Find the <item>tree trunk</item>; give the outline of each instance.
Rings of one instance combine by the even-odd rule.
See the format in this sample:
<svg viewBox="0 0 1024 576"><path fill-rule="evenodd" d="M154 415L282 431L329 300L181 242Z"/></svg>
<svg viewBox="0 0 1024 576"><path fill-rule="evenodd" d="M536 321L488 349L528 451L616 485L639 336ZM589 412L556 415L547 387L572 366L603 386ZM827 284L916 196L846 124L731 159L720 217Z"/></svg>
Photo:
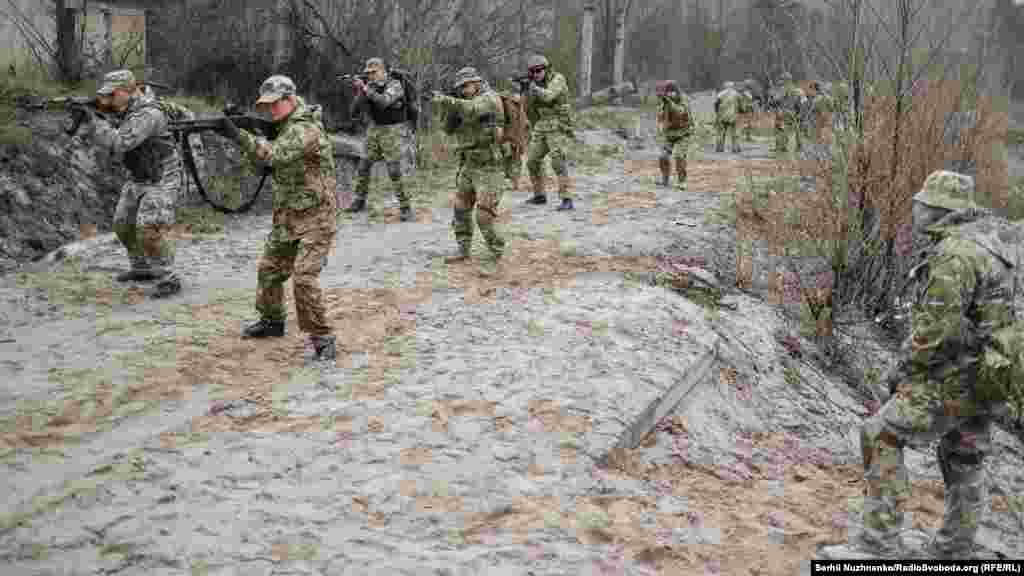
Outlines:
<svg viewBox="0 0 1024 576"><path fill-rule="evenodd" d="M592 80L593 40L594 4L593 0L586 0L583 9L583 19L581 29L581 37L578 76L578 88L579 96L585 98L590 97L592 86Z"/></svg>
<svg viewBox="0 0 1024 576"><path fill-rule="evenodd" d="M78 82L81 78L80 55L77 49L75 11L67 5L67 0L56 0L57 63L58 77L65 82Z"/></svg>
<svg viewBox="0 0 1024 576"><path fill-rule="evenodd" d="M614 49L613 72L612 86L617 86L623 83L624 63L625 14L625 9L621 8L616 11L615 24ZM616 95L613 100L616 104L620 102L620 97Z"/></svg>

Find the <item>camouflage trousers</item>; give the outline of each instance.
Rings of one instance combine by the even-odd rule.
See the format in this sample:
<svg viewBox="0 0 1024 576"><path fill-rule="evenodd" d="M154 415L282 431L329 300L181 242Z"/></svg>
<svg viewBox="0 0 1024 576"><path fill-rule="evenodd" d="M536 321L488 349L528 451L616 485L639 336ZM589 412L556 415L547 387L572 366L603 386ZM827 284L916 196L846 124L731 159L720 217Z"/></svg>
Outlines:
<svg viewBox="0 0 1024 576"><path fill-rule="evenodd" d="M718 139L716 149L719 152L724 151L726 140L730 138L732 145L731 151L736 153L740 152L739 142L737 140L737 127L735 121L720 121L718 124Z"/></svg>
<svg viewBox="0 0 1024 576"><path fill-rule="evenodd" d="M904 447L925 445L939 439L937 455L945 486L945 509L943 523L932 544L932 553L945 557L968 557L986 504L986 494L982 458L991 451L991 417L988 413L967 407L974 405L968 400L944 400L939 385L903 383L879 412L861 427L861 438L865 485L863 514L864 540L883 548L894 547L904 523L903 508L910 494L910 483L904 460Z"/></svg>
<svg viewBox="0 0 1024 576"><path fill-rule="evenodd" d="M567 132L557 131L531 131L527 154L527 166L530 177L536 187L538 182L542 182L542 169L544 157L550 155L551 168L559 178L559 194L562 199L574 197L568 186L568 152L573 144L571 136Z"/></svg>
<svg viewBox="0 0 1024 576"><path fill-rule="evenodd" d="M319 277L334 243L337 229L333 226L321 226L296 237L291 237L284 226L274 226L265 243L258 269L256 307L262 319L273 321L284 321L288 313L285 304L284 284L291 276L293 283L293 291L299 326L302 331L317 336L329 335L332 331L327 319L323 295L319 282Z"/></svg>
<svg viewBox="0 0 1024 576"><path fill-rule="evenodd" d="M469 254L474 233L472 217L473 208L476 207L476 222L491 252L498 256L503 254L506 242L497 229L497 212L508 183L506 169L503 163L475 161L464 156L461 162L456 182L457 187L454 206L453 230L461 252Z"/></svg>
<svg viewBox="0 0 1024 576"><path fill-rule="evenodd" d="M404 188L402 177L401 160L403 143L407 136L407 130L405 122L391 125L372 126L367 130L366 157L361 160L357 168L357 176L354 192L356 198L365 200L368 196L372 167L377 161L385 161L395 196L398 200L401 207L410 208L410 200Z"/></svg>
<svg viewBox="0 0 1024 576"><path fill-rule="evenodd" d="M671 169L670 162L674 160L678 180L680 185L685 184L687 173L687 152L689 143L689 139L685 136L662 136L659 140L661 151L659 161L663 176L668 176Z"/></svg>
<svg viewBox="0 0 1024 576"><path fill-rule="evenodd" d="M775 114L775 152L786 152L789 147L790 134L794 135L796 140L796 151L802 150L802 130L799 124L799 119L795 113L784 112Z"/></svg>
<svg viewBox="0 0 1024 576"><path fill-rule="evenodd" d="M742 137L745 142L753 142L753 125L754 113L740 113L738 123L742 132Z"/></svg>
<svg viewBox="0 0 1024 576"><path fill-rule="evenodd" d="M155 184L128 181L123 187L114 213L113 226L115 234L126 249L132 269L150 271L156 276L173 275L175 244L167 237L176 219L176 206L182 183L182 170L168 170L162 180Z"/></svg>

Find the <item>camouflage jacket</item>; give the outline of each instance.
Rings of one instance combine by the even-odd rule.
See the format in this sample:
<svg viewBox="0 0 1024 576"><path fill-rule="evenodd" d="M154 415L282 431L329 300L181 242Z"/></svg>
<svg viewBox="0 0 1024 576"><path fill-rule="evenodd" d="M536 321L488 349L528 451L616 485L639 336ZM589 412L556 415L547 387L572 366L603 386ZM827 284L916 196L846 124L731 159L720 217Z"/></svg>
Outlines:
<svg viewBox="0 0 1024 576"><path fill-rule="evenodd" d="M301 97L297 97L297 108L279 124L277 138L272 142L241 129L240 146L249 158L272 168L273 187L274 227L279 228L291 238L328 223L333 225L336 211L334 144L324 127L319 106L308 106Z"/></svg>
<svg viewBox="0 0 1024 576"><path fill-rule="evenodd" d="M688 97L682 94L659 99L657 118L658 135L667 140L673 140L690 136L692 128L692 121Z"/></svg>
<svg viewBox="0 0 1024 576"><path fill-rule="evenodd" d="M532 130L539 132L548 132L569 131L573 130L572 113L568 85L565 78L561 73L548 71L544 84L536 84L539 88L536 94L531 91L527 92L527 112Z"/></svg>
<svg viewBox="0 0 1024 576"><path fill-rule="evenodd" d="M719 122L730 123L735 122L738 113L739 107L740 94L735 90L731 88L727 88L717 94L715 103L716 115L716 120Z"/></svg>
<svg viewBox="0 0 1024 576"><path fill-rule="evenodd" d="M503 157L498 145L502 135L501 131L506 122L504 107L498 94L485 86L474 97L465 99L442 95L435 96L432 102L457 113L464 119L461 124L453 133L460 159L478 164L489 164L497 162Z"/></svg>
<svg viewBox="0 0 1024 576"><path fill-rule="evenodd" d="M114 117L112 123L94 122L93 140L101 147L106 148L114 159L123 163L134 181L144 183L168 182L180 177L181 169L180 154L168 129L169 120L167 114L152 91L147 86L140 95L132 98L125 112Z"/></svg>
<svg viewBox="0 0 1024 576"><path fill-rule="evenodd" d="M973 396L979 387L986 388L988 383L978 381L979 370L984 374L985 349L989 345L993 332L1010 326L1018 315L1014 302L1020 245L1024 240L1024 230L1019 226L984 212L961 211L951 214L928 229L932 244L926 249L924 261L911 270L915 295L910 334L905 346L907 356L899 369L912 385L939 385L944 398L954 400Z"/></svg>
<svg viewBox="0 0 1024 576"><path fill-rule="evenodd" d="M806 107L807 99L803 90L796 83L787 83L781 90L779 98L779 112L784 115L795 117L799 116L802 110Z"/></svg>
<svg viewBox="0 0 1024 576"><path fill-rule="evenodd" d="M381 82L371 82L367 84L366 91L357 98L354 104L357 110L365 112L371 119L374 125L385 125L398 124L405 121L404 98L404 92L402 84L398 79L388 78Z"/></svg>
<svg viewBox="0 0 1024 576"><path fill-rule="evenodd" d="M828 114L834 111L834 102L832 97L824 93L817 93L811 101L811 106L816 114Z"/></svg>
<svg viewBox="0 0 1024 576"><path fill-rule="evenodd" d="M739 93L740 97L738 110L740 114L752 114L754 111L754 100L753 93L749 90L744 90Z"/></svg>

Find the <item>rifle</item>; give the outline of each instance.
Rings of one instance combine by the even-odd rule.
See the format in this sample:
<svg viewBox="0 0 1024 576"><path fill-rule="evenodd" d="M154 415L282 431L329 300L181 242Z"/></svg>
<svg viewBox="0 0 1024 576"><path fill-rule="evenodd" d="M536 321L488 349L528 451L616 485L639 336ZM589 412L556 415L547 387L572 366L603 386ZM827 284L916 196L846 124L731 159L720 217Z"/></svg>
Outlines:
<svg viewBox="0 0 1024 576"><path fill-rule="evenodd" d="M96 116L105 118L104 113L98 108L98 101L96 97L68 96L38 99L29 97L21 97L15 102L18 107L29 110L42 110L65 109L70 115L63 121L63 127L66 134L72 136L77 132L87 116L85 109L89 107Z"/></svg>
<svg viewBox="0 0 1024 576"><path fill-rule="evenodd" d="M344 82L350 84L354 83L354 80L358 79L364 84L369 84L369 78L367 74L363 73L356 73L354 74L343 74L336 77L339 81Z"/></svg>
<svg viewBox="0 0 1024 576"><path fill-rule="evenodd" d="M229 104L224 110L224 116L219 118L209 118L193 120L176 120L170 122L168 128L182 149L184 162L205 201L218 211L227 214L236 214L248 211L256 202L268 176L273 172L269 166L263 168L260 181L256 191L251 198L235 209L219 205L210 198L201 181L188 137L193 134L209 131L219 132L224 118L230 119L238 128L262 135L273 141L277 136L277 128L271 121L245 114L236 106Z"/></svg>
<svg viewBox="0 0 1024 576"><path fill-rule="evenodd" d="M518 76L515 76L509 79L519 87L519 93L525 95L527 92L532 81L529 75L522 75Z"/></svg>

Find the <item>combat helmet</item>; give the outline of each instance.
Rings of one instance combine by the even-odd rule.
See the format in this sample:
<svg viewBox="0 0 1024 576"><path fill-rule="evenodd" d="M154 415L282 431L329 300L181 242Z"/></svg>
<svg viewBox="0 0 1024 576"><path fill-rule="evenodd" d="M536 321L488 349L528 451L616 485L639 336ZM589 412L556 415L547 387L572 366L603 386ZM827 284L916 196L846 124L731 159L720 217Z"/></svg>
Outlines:
<svg viewBox="0 0 1024 576"><path fill-rule="evenodd" d="M921 190L913 197L914 201L930 206L952 211L966 210L978 207L974 200L975 196L975 186L973 178L956 172L942 170L938 170L928 176Z"/></svg>
<svg viewBox="0 0 1024 576"><path fill-rule="evenodd" d="M482 79L475 68L471 67L464 67L456 72L453 83L456 88L460 88L468 82L482 82Z"/></svg>
<svg viewBox="0 0 1024 576"><path fill-rule="evenodd" d="M545 69L549 67L549 63L546 57L540 54L536 54L531 56L528 60L528 69L532 70L536 68L543 68Z"/></svg>

